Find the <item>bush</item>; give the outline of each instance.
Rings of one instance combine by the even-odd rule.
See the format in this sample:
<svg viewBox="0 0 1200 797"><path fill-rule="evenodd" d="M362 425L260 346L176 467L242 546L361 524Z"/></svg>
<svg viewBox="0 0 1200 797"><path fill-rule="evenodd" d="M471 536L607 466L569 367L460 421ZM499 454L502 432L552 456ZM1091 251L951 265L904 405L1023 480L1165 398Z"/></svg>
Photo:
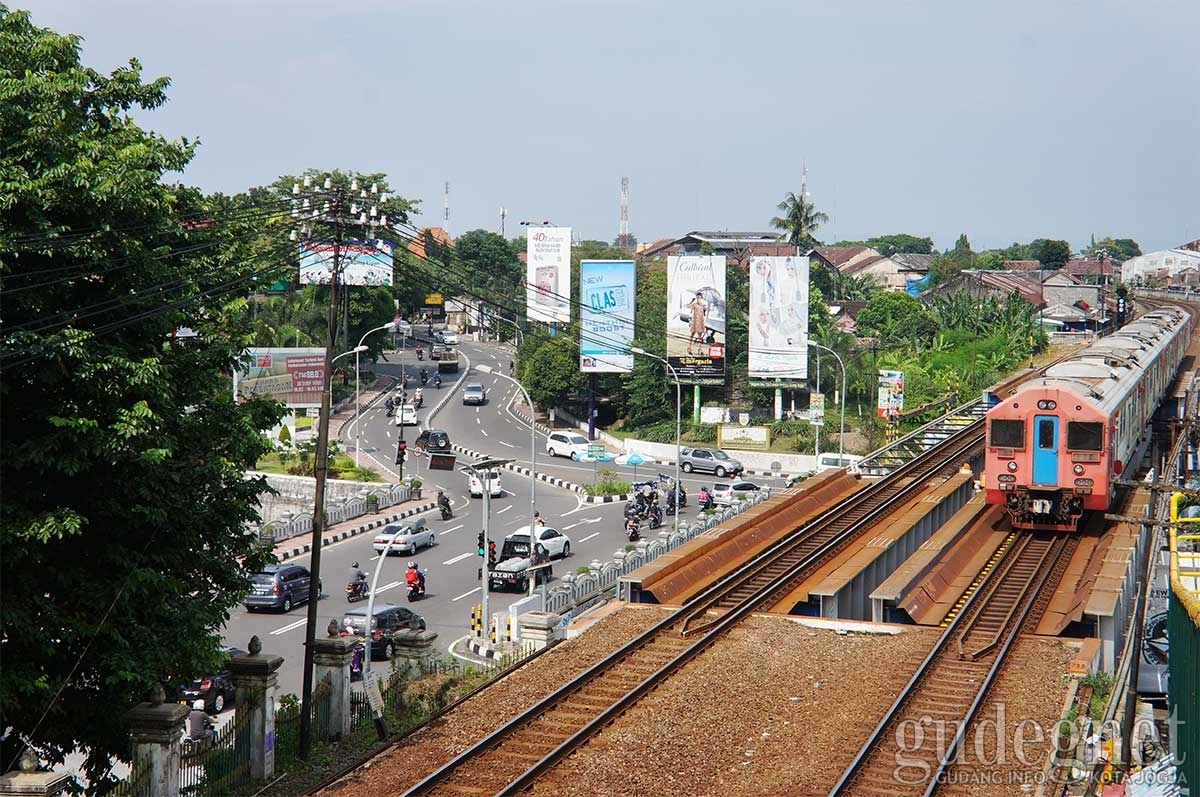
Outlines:
<svg viewBox="0 0 1200 797"><path fill-rule="evenodd" d="M617 471L609 466L598 470L597 475L597 482L582 486L589 495L598 496L627 494L630 490L630 483L625 481L619 481Z"/></svg>
<svg viewBox="0 0 1200 797"><path fill-rule="evenodd" d="M289 428L286 424L282 424L278 436L278 441L282 447L287 447L291 445L292 437Z"/></svg>
<svg viewBox="0 0 1200 797"><path fill-rule="evenodd" d="M700 424L692 426L685 432L683 436L690 441L702 443L706 443L715 444L717 440L717 427L713 425Z"/></svg>

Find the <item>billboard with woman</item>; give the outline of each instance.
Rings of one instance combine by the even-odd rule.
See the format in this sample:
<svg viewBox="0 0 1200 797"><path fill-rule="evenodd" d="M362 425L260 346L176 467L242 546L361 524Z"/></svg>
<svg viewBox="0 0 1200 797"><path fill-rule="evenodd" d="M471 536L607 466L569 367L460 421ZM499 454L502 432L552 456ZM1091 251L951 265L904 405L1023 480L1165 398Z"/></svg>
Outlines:
<svg viewBox="0 0 1200 797"><path fill-rule="evenodd" d="M726 258L722 256L670 256L667 265L667 325L666 357L680 377L692 382L723 385L725 375L726 289L725 278Z"/></svg>
<svg viewBox="0 0 1200 797"><path fill-rule="evenodd" d="M804 383L807 379L809 261L807 257L790 256L786 257L754 257L750 258L749 287L750 292L749 307L750 319L748 365L750 378L783 385Z"/></svg>

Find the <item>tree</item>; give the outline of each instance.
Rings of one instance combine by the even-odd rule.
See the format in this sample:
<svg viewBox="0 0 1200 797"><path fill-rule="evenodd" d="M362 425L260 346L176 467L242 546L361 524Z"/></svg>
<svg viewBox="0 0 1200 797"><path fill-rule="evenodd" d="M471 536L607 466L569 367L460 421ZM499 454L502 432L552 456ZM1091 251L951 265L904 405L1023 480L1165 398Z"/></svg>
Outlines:
<svg viewBox="0 0 1200 797"><path fill-rule="evenodd" d="M832 246L866 246L874 249L884 256L890 256L897 253L933 254L933 239L926 237L919 237L907 234L894 234L873 237L863 241L840 241Z"/></svg>
<svg viewBox="0 0 1200 797"><path fill-rule="evenodd" d="M1062 240L1036 239L1029 244L1030 257L1039 261L1047 269L1059 269L1071 258L1072 250L1069 242Z"/></svg>
<svg viewBox="0 0 1200 797"><path fill-rule="evenodd" d="M279 405L257 400L234 404L227 374L249 336L245 296L256 264L246 259L239 222L224 220L195 190L161 183L164 173L182 171L194 153L191 141L166 139L135 126L128 111L154 109L166 101L166 77L143 83L137 60L104 76L79 61L79 38L32 26L28 14L0 8L0 110L6 145L0 149L0 248L3 252L5 334L0 349L0 416L5 435L0 474L5 496L0 508L0 603L3 613L3 666L0 670L0 713L10 730L1 751L7 769L22 738L54 761L80 745L87 753L85 771L94 792L109 787L112 757L128 760L131 749L120 716L162 683L171 687L211 669L218 662L219 630L248 587L247 573L265 558L244 525L255 518L263 482L244 473L271 444L261 434L281 417Z"/></svg>
<svg viewBox="0 0 1200 797"><path fill-rule="evenodd" d="M558 334L545 340L527 357L522 357L522 381L534 403L547 407L555 407L565 401L574 391L583 386L584 380L579 368L579 343L575 327L559 330Z"/></svg>
<svg viewBox="0 0 1200 797"><path fill-rule="evenodd" d="M1129 238L1114 239L1110 236L1094 242L1081 251L1089 257L1098 257L1103 252L1106 257L1120 261L1124 261L1144 254L1136 241Z"/></svg>
<svg viewBox="0 0 1200 797"><path fill-rule="evenodd" d="M463 234L456 240L454 250L455 267L461 276L461 288L469 293L496 301L512 302L512 297L524 295L522 284L525 274L524 266L518 258L517 253L502 236L482 229L478 229Z"/></svg>
<svg viewBox="0 0 1200 797"><path fill-rule="evenodd" d="M902 292L882 292L873 296L859 313L856 320L857 328L861 336L872 336L878 334L884 345L892 345L903 339L927 341L938 331L938 323L917 299Z"/></svg>
<svg viewBox="0 0 1200 797"><path fill-rule="evenodd" d="M789 244L798 247L803 251L809 251L821 244L814 236L820 225L829 221L826 213L817 210L805 197L789 192L776 208L784 215L770 219L772 226L786 233Z"/></svg>

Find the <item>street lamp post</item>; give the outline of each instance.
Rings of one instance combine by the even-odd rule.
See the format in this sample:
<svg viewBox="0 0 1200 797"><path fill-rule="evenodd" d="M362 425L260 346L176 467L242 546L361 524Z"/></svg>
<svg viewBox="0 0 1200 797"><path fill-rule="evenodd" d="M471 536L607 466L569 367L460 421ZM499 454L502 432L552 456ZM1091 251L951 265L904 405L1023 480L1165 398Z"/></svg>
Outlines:
<svg viewBox="0 0 1200 797"><path fill-rule="evenodd" d="M481 609L483 625L483 642L490 643L490 621L488 601L489 583L490 577L488 555L490 540L490 474L492 469L511 462L507 459L485 459L474 464L461 467L460 471L476 477L481 483L483 510L483 553L481 567L481 588L482 592Z"/></svg>
<svg viewBox="0 0 1200 797"><path fill-rule="evenodd" d="M508 376L485 364L475 365L475 369L506 380L514 384L524 397L530 412L531 445L530 452L531 466L530 483L531 487L530 492L529 521L532 529L534 521L537 477L536 470L536 424L534 420L534 406L528 392L516 378Z"/></svg>
<svg viewBox="0 0 1200 797"><path fill-rule="evenodd" d="M834 355L842 371L840 403L841 408L840 417L839 450L839 466L843 460L845 421L846 381L846 369L843 361L839 354L831 348L811 340L809 340L808 345L824 350ZM818 440L820 431L818 428L817 433Z"/></svg>
<svg viewBox="0 0 1200 797"><path fill-rule="evenodd" d="M630 347L632 354L641 355L659 361L665 366L675 383L677 396L676 407L676 450L674 483L675 497L675 527L678 528L681 506L679 498L680 483L681 427L681 385L675 368L664 358L646 351L638 347Z"/></svg>
<svg viewBox="0 0 1200 797"><path fill-rule="evenodd" d="M396 323L393 321L365 332L355 350L355 377L356 387L355 396L356 400L355 421L355 466L358 467L360 463L360 446L361 428L360 417L361 413L360 392L360 376L359 372L360 362L359 354L368 348L364 344L367 337L374 332L396 328Z"/></svg>

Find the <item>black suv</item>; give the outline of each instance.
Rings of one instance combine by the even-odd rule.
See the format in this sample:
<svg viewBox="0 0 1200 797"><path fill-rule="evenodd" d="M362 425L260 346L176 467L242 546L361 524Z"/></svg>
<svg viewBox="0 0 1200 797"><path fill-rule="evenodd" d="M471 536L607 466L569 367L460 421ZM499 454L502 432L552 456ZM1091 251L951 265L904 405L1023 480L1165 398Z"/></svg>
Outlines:
<svg viewBox="0 0 1200 797"><path fill-rule="evenodd" d="M251 589L243 600L243 604L248 611L264 608L276 609L285 613L290 611L294 605L306 602L309 597L311 578L309 570L301 565L267 565L262 571L250 575ZM318 594L322 591L318 582Z"/></svg>
<svg viewBox="0 0 1200 797"><path fill-rule="evenodd" d="M426 620L406 607L384 604L374 604L373 611L371 656L372 660L390 659L395 651L394 634L405 631L426 629ZM365 635L367 612L366 606L347 611L342 620L342 629L353 629L354 634L360 637Z"/></svg>
<svg viewBox="0 0 1200 797"><path fill-rule="evenodd" d="M439 453L450 453L452 449L450 439L448 433L442 430L434 429L426 429L419 434L413 444L414 447L430 452Z"/></svg>
<svg viewBox="0 0 1200 797"><path fill-rule="evenodd" d="M203 700L205 711L214 714L218 714L235 701L236 691L227 662L232 657L246 652L229 646L222 649L223 664L216 674L196 679L189 685L183 686L181 690L181 701L190 707L197 699Z"/></svg>

